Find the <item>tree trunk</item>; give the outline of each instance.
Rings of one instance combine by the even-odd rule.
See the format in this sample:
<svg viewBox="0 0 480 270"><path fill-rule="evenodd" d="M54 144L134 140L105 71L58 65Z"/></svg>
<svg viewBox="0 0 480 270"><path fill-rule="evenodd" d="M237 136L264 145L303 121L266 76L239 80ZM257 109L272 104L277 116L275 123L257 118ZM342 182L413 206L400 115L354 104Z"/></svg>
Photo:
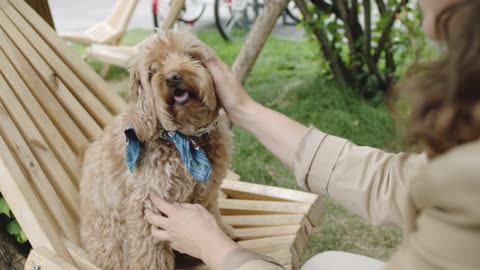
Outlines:
<svg viewBox="0 0 480 270"><path fill-rule="evenodd" d="M24 269L24 267L26 260L25 256L21 252L14 241L12 241L11 237L7 235L7 234L3 227L0 231L0 269L5 270L20 270Z"/></svg>
<svg viewBox="0 0 480 270"><path fill-rule="evenodd" d="M26 0L27 3L55 30L55 28L53 20L48 2L48 0Z"/></svg>
<svg viewBox="0 0 480 270"><path fill-rule="evenodd" d="M232 71L238 80L243 84L246 80L252 69L255 63L277 20L288 4L289 0L266 0L262 13L255 21L254 25L232 67Z"/></svg>

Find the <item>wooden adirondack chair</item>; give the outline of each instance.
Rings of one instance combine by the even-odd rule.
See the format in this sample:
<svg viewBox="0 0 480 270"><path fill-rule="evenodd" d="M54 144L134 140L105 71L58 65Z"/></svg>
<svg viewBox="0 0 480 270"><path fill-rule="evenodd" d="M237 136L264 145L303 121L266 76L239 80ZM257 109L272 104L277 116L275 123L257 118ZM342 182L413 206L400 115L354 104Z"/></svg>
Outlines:
<svg viewBox="0 0 480 270"><path fill-rule="evenodd" d="M103 44L118 45L126 32L129 23L138 3L138 0L117 0L112 12L105 20L98 23L89 28L85 31L76 33L68 32L60 33L60 36L67 41L68 41L89 46L93 44ZM110 68L110 64L104 64L100 72L101 76L104 77L107 75Z"/></svg>
<svg viewBox="0 0 480 270"><path fill-rule="evenodd" d="M93 265L80 245L78 226L78 220L81 213L78 208L78 183L81 167L79 155L91 139L99 135L115 114L119 113L125 104L93 70L65 44L61 38L22 0L0 0L0 189L28 238L33 248L24 269L89 270L99 269ZM234 227L241 246L275 258L289 269L298 269L299 260L311 231L319 221L322 206L318 196L309 193L225 179L219 203L224 221ZM239 178L232 173L226 178Z"/></svg>
<svg viewBox="0 0 480 270"><path fill-rule="evenodd" d="M86 59L94 59L102 62L106 64L119 66L125 68L129 67L130 64L136 55L140 46L141 46L142 42L134 46L115 45L97 44L93 44L86 49L85 56ZM172 4L165 19L163 21L160 29L163 31L170 29L173 27L184 5L185 0L177 0L172 2Z"/></svg>
<svg viewBox="0 0 480 270"><path fill-rule="evenodd" d="M120 40L126 32L129 23L138 3L138 0L117 0L111 14L104 20L94 25L83 32L78 33L66 32L60 34L65 40L85 45L89 45L94 43L99 44L118 44Z"/></svg>

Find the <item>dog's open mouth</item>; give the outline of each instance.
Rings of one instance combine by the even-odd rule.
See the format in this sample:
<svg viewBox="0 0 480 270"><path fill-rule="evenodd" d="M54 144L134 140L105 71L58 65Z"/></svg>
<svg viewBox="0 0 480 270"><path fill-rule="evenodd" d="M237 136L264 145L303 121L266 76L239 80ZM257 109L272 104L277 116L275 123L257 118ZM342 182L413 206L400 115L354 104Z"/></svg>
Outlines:
<svg viewBox="0 0 480 270"><path fill-rule="evenodd" d="M189 91L181 89L176 89L174 93L174 99L175 103L180 104L182 105L187 103L191 98L192 94Z"/></svg>

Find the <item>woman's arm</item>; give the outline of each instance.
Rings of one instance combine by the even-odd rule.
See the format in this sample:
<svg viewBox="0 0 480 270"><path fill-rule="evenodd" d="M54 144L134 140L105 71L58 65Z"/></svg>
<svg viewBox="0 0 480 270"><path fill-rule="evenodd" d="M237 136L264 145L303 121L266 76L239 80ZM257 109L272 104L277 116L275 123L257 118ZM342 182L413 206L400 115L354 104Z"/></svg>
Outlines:
<svg viewBox="0 0 480 270"><path fill-rule="evenodd" d="M221 61L218 57L213 57L215 58L206 64L211 73L215 83L217 94L229 117L234 124L245 129L251 133L269 150L290 168L293 168L294 162L295 152L307 129L305 126L277 112L263 106L254 101L245 91L242 86L229 70L228 66Z"/></svg>
<svg viewBox="0 0 480 270"><path fill-rule="evenodd" d="M357 146L347 140L326 134L314 128L308 128L279 113L269 109L255 102L246 92L227 67L216 55L207 65L211 73L215 83L217 95L233 123L250 132L268 149L288 166L293 169L299 185L315 193L327 194L340 204L357 214L376 224L394 224L400 227L402 218L408 210L406 206L407 196L406 186L409 180L426 161L426 156L414 154L399 154L389 153L375 148Z"/></svg>

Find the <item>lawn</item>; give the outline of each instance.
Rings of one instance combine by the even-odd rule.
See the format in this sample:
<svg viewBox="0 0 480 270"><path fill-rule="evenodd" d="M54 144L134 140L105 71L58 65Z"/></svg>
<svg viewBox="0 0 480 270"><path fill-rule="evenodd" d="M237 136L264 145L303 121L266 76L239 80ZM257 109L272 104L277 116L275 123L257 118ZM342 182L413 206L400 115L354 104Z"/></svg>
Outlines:
<svg viewBox="0 0 480 270"><path fill-rule="evenodd" d="M365 101L352 91L320 77L321 62L316 45L306 41L299 42L278 40L270 37L245 86L247 90L255 100L288 116L306 125L313 125L326 132L346 138L358 144L377 147L389 150L398 149L394 122L380 97L371 101ZM305 260L317 253L329 250L342 250L384 259L389 257L401 240L401 234L394 229L370 226L364 220L351 214L331 200L325 197L326 209L321 226L317 228L310 240L303 258ZM253 136L239 128L234 128L235 140L235 149L233 159L233 169L246 181L291 188L297 188L292 172L261 146ZM197 35L206 43L214 48L227 63L232 64L241 47L241 43L225 43L217 32L202 32ZM125 70L113 67L106 78L116 91L124 97L127 87L128 74ZM137 43L152 32L143 30L129 31L122 43L131 45ZM90 61L91 65L98 70L100 67L99 63ZM80 54L83 48L75 47Z"/></svg>

